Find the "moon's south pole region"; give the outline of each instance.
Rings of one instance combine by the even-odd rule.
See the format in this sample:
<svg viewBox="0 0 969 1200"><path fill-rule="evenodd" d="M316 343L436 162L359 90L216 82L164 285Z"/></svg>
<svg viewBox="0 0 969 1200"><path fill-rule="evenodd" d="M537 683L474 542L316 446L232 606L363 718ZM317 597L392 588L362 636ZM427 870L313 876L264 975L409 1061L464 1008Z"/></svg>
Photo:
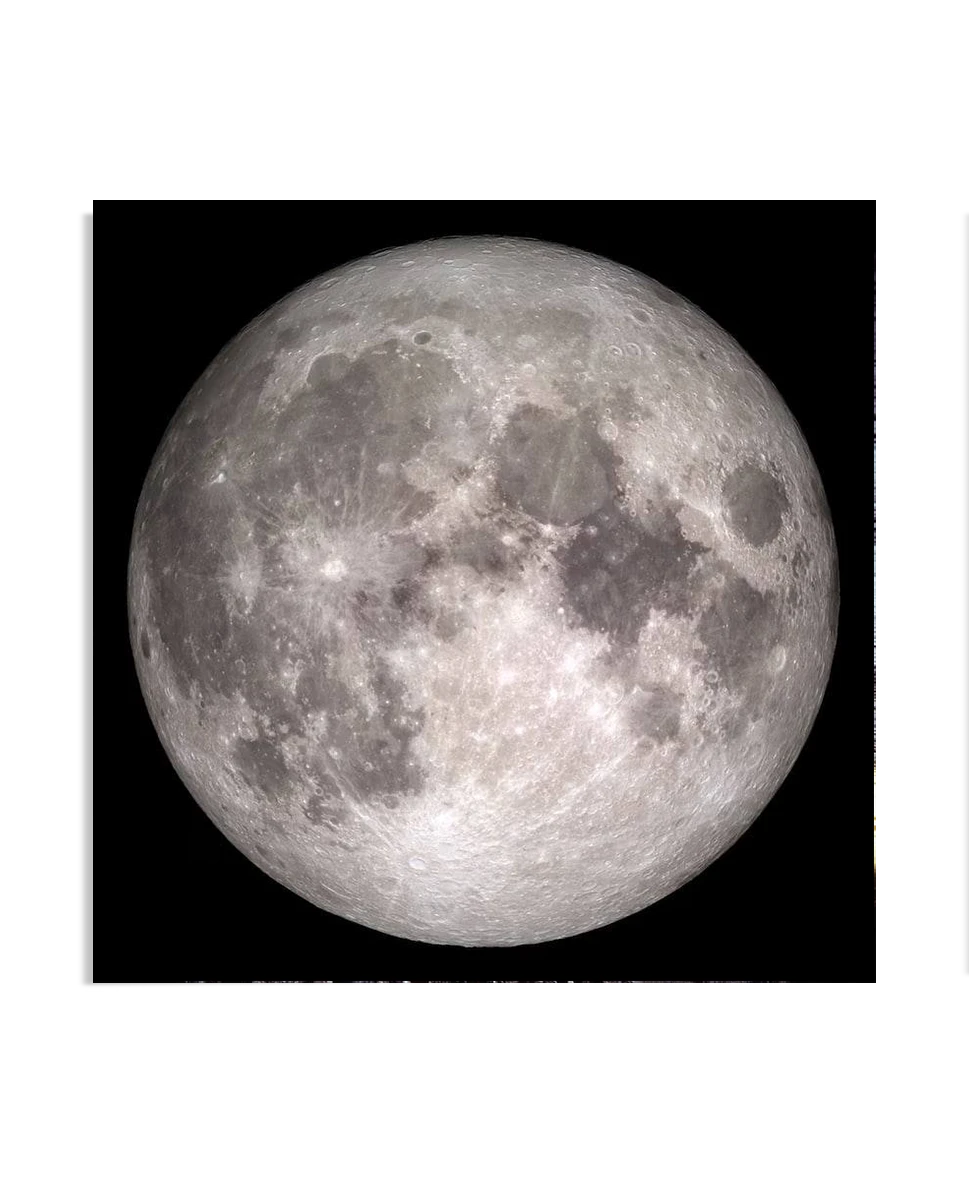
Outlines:
<svg viewBox="0 0 969 1200"><path fill-rule="evenodd" d="M836 636L838 592L834 538L821 481L799 428L775 388L730 336L688 301L639 273L585 252L535 241L484 237L433 241L378 253L311 281L256 318L214 360L177 411L147 473L134 523L128 574L131 642L148 711L168 754L196 801L231 841L270 876L328 912L405 939L480 947L534 943L595 929L647 907L697 875L744 832L781 784L804 743L824 694Z"/></svg>

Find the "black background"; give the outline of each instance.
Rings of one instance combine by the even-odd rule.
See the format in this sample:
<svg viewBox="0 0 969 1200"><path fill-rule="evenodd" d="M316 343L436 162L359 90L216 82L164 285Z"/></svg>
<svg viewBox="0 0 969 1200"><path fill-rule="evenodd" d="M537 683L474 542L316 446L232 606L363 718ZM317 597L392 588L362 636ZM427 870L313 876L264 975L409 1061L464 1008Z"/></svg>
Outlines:
<svg viewBox="0 0 969 1200"><path fill-rule="evenodd" d="M95 799L95 980L117 982L296 980L366 981L625 980L873 981L874 925L871 830L872 486L874 204L866 202L292 202L99 202L97 402L96 705L99 731ZM539 237L592 251L644 272L688 297L732 334L775 383L805 432L827 490L839 548L842 602L839 637L829 688L811 736L783 787L740 841L696 879L644 911L598 931L536 946L486 950L431 946L385 936L319 910L264 875L217 831L181 784L158 741L141 698L128 641L125 577L133 514L148 464L177 405L220 348L256 314L305 281L339 264L385 247L441 235L481 233Z"/></svg>

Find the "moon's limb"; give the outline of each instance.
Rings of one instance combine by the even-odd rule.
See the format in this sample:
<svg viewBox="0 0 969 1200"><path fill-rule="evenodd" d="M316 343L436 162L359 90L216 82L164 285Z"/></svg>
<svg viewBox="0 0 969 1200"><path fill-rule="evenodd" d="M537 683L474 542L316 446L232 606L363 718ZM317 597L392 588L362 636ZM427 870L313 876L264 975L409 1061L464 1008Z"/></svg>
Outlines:
<svg viewBox="0 0 969 1200"><path fill-rule="evenodd" d="M128 575L132 643L147 704L166 749L195 798L238 847L278 880L325 909L402 937L476 945L520 944L579 933L639 910L695 875L747 828L785 776L813 723L830 667L838 611L834 543L822 487L798 427L770 383L727 335L686 301L633 271L566 248L506 239L456 239L387 251L313 281L255 320L216 358L176 414L148 474L136 517Z"/></svg>

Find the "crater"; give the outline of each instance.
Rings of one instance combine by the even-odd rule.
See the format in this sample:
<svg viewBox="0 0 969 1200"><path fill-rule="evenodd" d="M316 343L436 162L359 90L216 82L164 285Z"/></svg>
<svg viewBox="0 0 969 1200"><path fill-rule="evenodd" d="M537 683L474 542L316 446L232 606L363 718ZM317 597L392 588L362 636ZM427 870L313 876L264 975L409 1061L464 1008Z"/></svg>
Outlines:
<svg viewBox="0 0 969 1200"><path fill-rule="evenodd" d="M289 771L284 757L278 747L268 738L260 736L254 739L237 738L233 758L238 766L247 785L260 790L270 799L277 799L289 781Z"/></svg>
<svg viewBox="0 0 969 1200"><path fill-rule="evenodd" d="M347 815L346 810L342 805L339 791L331 777L325 774L321 777L325 780L323 795L311 794L303 804L303 811L306 818L312 825L323 825L332 828L344 823Z"/></svg>
<svg viewBox="0 0 969 1200"><path fill-rule="evenodd" d="M424 345L428 343L432 340L432 335L427 331L416 333L412 341L417 345Z"/></svg>
<svg viewBox="0 0 969 1200"><path fill-rule="evenodd" d="M754 464L748 463L737 468L728 475L723 487L722 502L727 523L733 532L753 547L762 547L775 539L781 528L783 517L790 507L784 487L778 479Z"/></svg>
<svg viewBox="0 0 969 1200"><path fill-rule="evenodd" d="M151 645L146 631L142 630L140 637L140 649L144 658L150 660L151 656Z"/></svg>
<svg viewBox="0 0 969 1200"><path fill-rule="evenodd" d="M609 496L611 453L583 417L563 418L534 405L524 404L514 412L507 426L498 454L497 485L504 502L525 512L539 521L556 525L575 524L599 508Z"/></svg>
<svg viewBox="0 0 969 1200"><path fill-rule="evenodd" d="M185 695L196 682L203 694L213 690L230 695L235 681L225 677L233 672L221 654L231 638L230 618L218 581L224 567L217 544L221 525L217 514L192 487L169 489L156 514L150 539L152 596L151 609L157 636L168 655L176 683Z"/></svg>
<svg viewBox="0 0 969 1200"><path fill-rule="evenodd" d="M321 389L330 384L337 383L346 377L351 368L351 360L344 354L323 354L315 358L310 368L307 378L307 385L313 389Z"/></svg>
<svg viewBox="0 0 969 1200"><path fill-rule="evenodd" d="M691 306L683 297L669 288L654 280L650 280L649 285L656 298L669 306L681 309L687 309Z"/></svg>
<svg viewBox="0 0 969 1200"><path fill-rule="evenodd" d="M803 539L796 544L790 563L791 571L795 578L804 578L813 562L813 558L806 543Z"/></svg>

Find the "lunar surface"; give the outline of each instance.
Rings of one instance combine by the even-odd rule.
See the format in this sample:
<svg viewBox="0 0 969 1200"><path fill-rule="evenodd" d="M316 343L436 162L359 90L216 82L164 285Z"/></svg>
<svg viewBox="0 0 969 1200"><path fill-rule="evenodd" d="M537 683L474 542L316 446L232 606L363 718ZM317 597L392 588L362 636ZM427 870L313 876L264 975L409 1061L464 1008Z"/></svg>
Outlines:
<svg viewBox="0 0 969 1200"><path fill-rule="evenodd" d="M530 240L478 238L429 242L383 252L317 278L260 315L220 353L179 408L150 466L135 519L129 566L130 633L142 689L159 737L192 795L226 836L270 876L327 911L402 938L481 947L533 943L589 931L643 909L694 877L741 835L777 790L803 745L823 696L835 642L838 595L834 541L821 481L796 422L767 378L721 328L685 299L636 272L586 253Z"/></svg>

